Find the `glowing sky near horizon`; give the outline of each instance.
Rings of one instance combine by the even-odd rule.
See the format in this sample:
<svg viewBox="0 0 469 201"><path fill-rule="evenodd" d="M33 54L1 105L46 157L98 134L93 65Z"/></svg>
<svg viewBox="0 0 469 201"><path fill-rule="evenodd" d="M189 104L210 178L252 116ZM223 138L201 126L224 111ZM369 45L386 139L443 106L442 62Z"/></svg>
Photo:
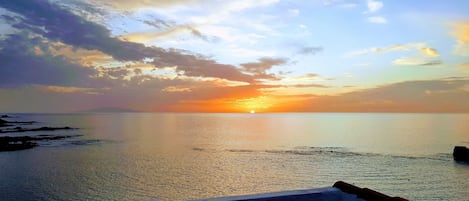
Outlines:
<svg viewBox="0 0 469 201"><path fill-rule="evenodd" d="M311 111L332 112L469 112L469 12L469 1L433 1L321 0L304 1L296 0L247 0L231 1L185 0L172 1L162 0L105 0L101 1L81 0L58 1L34 0L0 1L0 112L68 112L104 107L116 107L144 111L207 112L305 112Z"/></svg>

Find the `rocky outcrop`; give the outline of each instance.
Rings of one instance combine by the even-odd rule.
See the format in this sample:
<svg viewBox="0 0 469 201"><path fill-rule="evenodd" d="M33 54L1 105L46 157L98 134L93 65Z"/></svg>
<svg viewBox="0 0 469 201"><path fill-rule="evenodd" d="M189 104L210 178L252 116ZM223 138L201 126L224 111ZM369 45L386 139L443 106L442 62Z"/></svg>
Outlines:
<svg viewBox="0 0 469 201"><path fill-rule="evenodd" d="M453 152L453 157L455 161L466 162L468 162L469 164L469 149L464 146L455 146Z"/></svg>
<svg viewBox="0 0 469 201"><path fill-rule="evenodd" d="M6 121L2 119L0 119L0 127L4 127L9 126L8 121Z"/></svg>
<svg viewBox="0 0 469 201"><path fill-rule="evenodd" d="M26 136L12 136L9 134L10 136L0 136L0 152L5 151L14 151L28 149L38 146L37 142L41 141L58 140L66 138L75 137L70 135L41 135L27 136L30 134L26 134ZM69 130L75 128L67 127L48 127L28 128L24 128L19 125L29 125L37 122L31 121L27 121L23 122L17 121L7 121L0 118L0 127L5 127L2 129L0 129L0 134L13 133L32 132L45 131L47 132L59 130ZM2 114L1 118L8 118L11 116L3 115Z"/></svg>
<svg viewBox="0 0 469 201"><path fill-rule="evenodd" d="M39 135L37 136L23 136L13 137L9 136L5 137L0 137L0 152L3 151L14 151L28 149L38 146L37 142L40 141L56 140L68 138L72 137L76 137L75 136L69 135L64 136L44 135Z"/></svg>
<svg viewBox="0 0 469 201"><path fill-rule="evenodd" d="M65 130L70 130L75 128L67 127L46 127L34 128L28 129L20 127L16 127L11 129L0 130L0 133L7 133L22 132L26 132L43 131L48 131Z"/></svg>

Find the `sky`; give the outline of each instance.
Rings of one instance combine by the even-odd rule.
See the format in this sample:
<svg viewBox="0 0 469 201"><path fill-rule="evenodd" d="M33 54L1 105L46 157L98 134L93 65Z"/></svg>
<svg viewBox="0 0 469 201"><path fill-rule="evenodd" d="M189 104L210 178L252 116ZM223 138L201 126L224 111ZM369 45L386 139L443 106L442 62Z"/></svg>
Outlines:
<svg viewBox="0 0 469 201"><path fill-rule="evenodd" d="M418 0L403 1L355 0L242 0L233 1L213 0L64 0L0 0L0 112L72 112L107 107L123 108L146 112L274 112L469 112L469 11L469 1L463 0L436 1Z"/></svg>

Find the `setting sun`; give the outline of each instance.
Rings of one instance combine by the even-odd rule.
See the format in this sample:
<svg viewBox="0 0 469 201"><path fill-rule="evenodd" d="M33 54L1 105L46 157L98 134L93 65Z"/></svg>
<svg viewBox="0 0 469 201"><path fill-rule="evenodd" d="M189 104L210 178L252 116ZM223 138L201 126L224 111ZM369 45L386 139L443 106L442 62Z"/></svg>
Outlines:
<svg viewBox="0 0 469 201"><path fill-rule="evenodd" d="M251 115L252 114L255 114L256 113L255 110L250 110Z"/></svg>

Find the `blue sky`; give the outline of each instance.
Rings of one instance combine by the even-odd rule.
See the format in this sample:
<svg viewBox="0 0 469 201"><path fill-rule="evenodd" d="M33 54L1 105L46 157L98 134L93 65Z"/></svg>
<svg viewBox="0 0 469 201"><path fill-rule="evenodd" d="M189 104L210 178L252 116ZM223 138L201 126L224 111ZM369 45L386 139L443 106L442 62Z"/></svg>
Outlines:
<svg viewBox="0 0 469 201"><path fill-rule="evenodd" d="M293 111L468 112L469 90L469 1L393 1L363 0L315 0L309 1L255 0L225 1L193 0L166 1L162 0L110 1L71 0L67 1L26 0L12 1L2 0L0 4L0 80L0 96L3 100L0 110L7 111L65 112L100 107L121 107L144 111L244 112L254 109L260 111ZM24 107L24 100L36 99L37 106ZM398 93L403 85L413 93Z"/></svg>

